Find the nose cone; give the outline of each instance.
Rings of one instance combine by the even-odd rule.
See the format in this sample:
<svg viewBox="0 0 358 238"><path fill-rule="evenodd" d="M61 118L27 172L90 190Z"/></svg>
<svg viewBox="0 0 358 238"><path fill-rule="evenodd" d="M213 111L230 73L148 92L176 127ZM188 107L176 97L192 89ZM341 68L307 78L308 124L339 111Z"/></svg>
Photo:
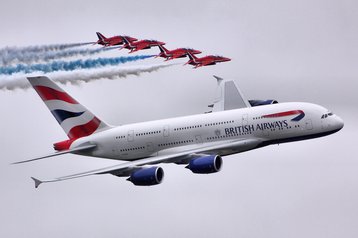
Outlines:
<svg viewBox="0 0 358 238"><path fill-rule="evenodd" d="M222 61L226 62L227 61L231 61L231 59L230 58L222 57Z"/></svg>
<svg viewBox="0 0 358 238"><path fill-rule="evenodd" d="M341 130L344 126L344 122L340 117L336 116L335 121L335 126L337 130Z"/></svg>

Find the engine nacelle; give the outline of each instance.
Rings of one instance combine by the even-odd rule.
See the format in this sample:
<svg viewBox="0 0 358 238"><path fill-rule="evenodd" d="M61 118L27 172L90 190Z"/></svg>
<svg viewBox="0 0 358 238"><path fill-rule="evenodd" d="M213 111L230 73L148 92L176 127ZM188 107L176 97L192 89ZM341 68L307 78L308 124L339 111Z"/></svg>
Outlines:
<svg viewBox="0 0 358 238"><path fill-rule="evenodd" d="M141 186L147 186L156 185L161 183L164 176L164 172L162 168L160 167L152 167L148 168L144 168L136 171L132 173L130 177L127 180L132 182L134 185Z"/></svg>
<svg viewBox="0 0 358 238"><path fill-rule="evenodd" d="M265 105L276 104L279 102L276 100L268 99L270 100L249 100L249 102L252 107Z"/></svg>
<svg viewBox="0 0 358 238"><path fill-rule="evenodd" d="M222 166L222 158L218 155L206 155L208 156L197 157L199 158L192 159L186 167L186 168L190 169L193 173L205 174L214 173L220 171L220 170Z"/></svg>

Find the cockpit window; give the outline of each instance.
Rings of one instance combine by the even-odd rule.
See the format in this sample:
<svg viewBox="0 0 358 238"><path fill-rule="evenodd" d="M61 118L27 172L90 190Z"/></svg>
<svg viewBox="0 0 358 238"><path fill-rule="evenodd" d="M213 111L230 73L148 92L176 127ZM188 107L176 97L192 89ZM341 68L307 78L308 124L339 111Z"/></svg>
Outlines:
<svg viewBox="0 0 358 238"><path fill-rule="evenodd" d="M335 115L331 112L329 112L327 113L322 115L321 118L322 119L326 118L330 116L331 116Z"/></svg>

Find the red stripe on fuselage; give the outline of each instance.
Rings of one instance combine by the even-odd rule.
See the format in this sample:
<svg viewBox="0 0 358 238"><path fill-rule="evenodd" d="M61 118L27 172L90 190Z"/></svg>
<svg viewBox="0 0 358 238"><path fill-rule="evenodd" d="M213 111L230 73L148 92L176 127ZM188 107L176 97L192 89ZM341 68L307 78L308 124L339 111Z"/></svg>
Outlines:
<svg viewBox="0 0 358 238"><path fill-rule="evenodd" d="M67 102L73 104L77 104L79 103L70 96L67 93L58 91L54 89L44 86L34 86L35 89L43 101L52 100L59 100Z"/></svg>
<svg viewBox="0 0 358 238"><path fill-rule="evenodd" d="M281 117L295 115L303 113L303 111L301 110L291 110L293 111L289 111L277 113L266 115L262 116L265 118L270 118Z"/></svg>
<svg viewBox="0 0 358 238"><path fill-rule="evenodd" d="M68 137L71 139L75 138L79 138L87 136L93 134L98 128L101 122L97 117L94 117L92 120L87 123L83 125L76 126L71 129L68 134Z"/></svg>

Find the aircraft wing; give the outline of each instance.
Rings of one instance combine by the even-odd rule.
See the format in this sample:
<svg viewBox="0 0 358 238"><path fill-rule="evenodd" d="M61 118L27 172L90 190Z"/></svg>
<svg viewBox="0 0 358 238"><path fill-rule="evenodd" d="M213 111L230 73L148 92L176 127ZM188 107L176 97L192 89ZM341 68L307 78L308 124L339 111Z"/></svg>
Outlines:
<svg viewBox="0 0 358 238"><path fill-rule="evenodd" d="M111 40L109 43L110 46L113 46L118 45L123 43L124 42L120 39L113 39L115 40Z"/></svg>
<svg viewBox="0 0 358 238"><path fill-rule="evenodd" d="M93 175L98 174L110 174L122 177L123 176L128 176L134 171L140 169L140 166L157 164L162 163L172 163L185 160L189 160L194 156L198 154L213 153L221 155L226 155L239 152L237 151L244 151L248 148L253 148L257 146L262 142L258 139L245 139L243 140L237 140L230 142L224 142L220 144L192 149L172 154L155 156L129 162L122 163L117 165L111 166L84 172L61 177L52 179L43 180L37 179L32 177L35 183L36 188L42 183L55 182L72 179Z"/></svg>
<svg viewBox="0 0 358 238"><path fill-rule="evenodd" d="M174 59L184 57L186 56L186 53L184 52L182 53L173 53L173 54L170 58L170 59Z"/></svg>
<svg viewBox="0 0 358 238"><path fill-rule="evenodd" d="M211 60L209 61L210 60L201 62L200 68L202 66L215 65L216 63L216 62Z"/></svg>
<svg viewBox="0 0 358 238"><path fill-rule="evenodd" d="M213 108L213 112L229 110L252 107L251 106L248 101L244 96L233 80L225 80L217 76L213 76L217 79L218 87L216 98L214 102L215 103L209 106Z"/></svg>
<svg viewBox="0 0 358 238"><path fill-rule="evenodd" d="M131 53L141 50L145 49L148 45L146 44L138 44L135 49L132 50Z"/></svg>

